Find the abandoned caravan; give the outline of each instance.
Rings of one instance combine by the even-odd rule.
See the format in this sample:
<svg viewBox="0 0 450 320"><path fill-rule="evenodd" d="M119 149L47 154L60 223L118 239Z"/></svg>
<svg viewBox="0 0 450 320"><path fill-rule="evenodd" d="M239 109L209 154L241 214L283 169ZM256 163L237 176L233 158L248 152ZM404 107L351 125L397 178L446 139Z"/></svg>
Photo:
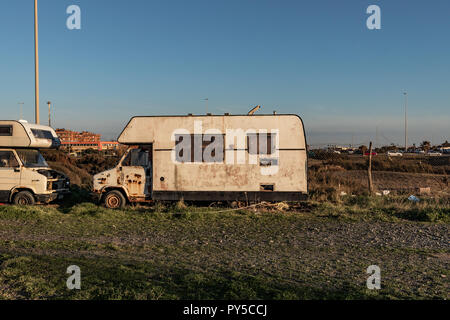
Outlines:
<svg viewBox="0 0 450 320"><path fill-rule="evenodd" d="M96 196L108 207L113 208L123 207L127 202L143 202L155 200L230 201L293 201L304 200L307 196L307 158L305 133L303 123L298 115L231 115L182 116L153 116L133 117L118 138L119 143L130 146L115 168L95 175L93 183Z"/></svg>
<svg viewBox="0 0 450 320"><path fill-rule="evenodd" d="M37 202L42 203L47 203L57 199L61 199L64 195L69 192L69 180L66 176L51 169L39 151L39 149L45 149L58 148L60 145L60 141L55 132L51 127L33 124L31 124L23 120L19 121L14 121L0 120L0 202L6 202L21 205L32 205Z"/></svg>

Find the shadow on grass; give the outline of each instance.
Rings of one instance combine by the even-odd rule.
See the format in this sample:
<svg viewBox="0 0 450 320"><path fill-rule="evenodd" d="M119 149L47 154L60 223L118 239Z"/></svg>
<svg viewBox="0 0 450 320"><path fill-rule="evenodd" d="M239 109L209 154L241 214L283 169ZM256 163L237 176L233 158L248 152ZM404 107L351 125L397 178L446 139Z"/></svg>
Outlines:
<svg viewBox="0 0 450 320"><path fill-rule="evenodd" d="M0 254L0 285L8 283L13 295L20 299L51 299L128 300L141 299L156 300L161 299L165 300L192 299L196 300L229 299L237 300L250 299L288 300L309 299L374 299L362 290L346 283L341 284L341 289L329 288L321 289L305 283L300 283L293 280L286 280L266 274L254 276L225 270L218 270L214 272L197 272L181 267L172 267L155 263L126 262L103 258L70 258L50 256L17 256L10 254ZM69 265L78 265L82 271L81 290L69 291L66 287L67 274L66 270Z"/></svg>

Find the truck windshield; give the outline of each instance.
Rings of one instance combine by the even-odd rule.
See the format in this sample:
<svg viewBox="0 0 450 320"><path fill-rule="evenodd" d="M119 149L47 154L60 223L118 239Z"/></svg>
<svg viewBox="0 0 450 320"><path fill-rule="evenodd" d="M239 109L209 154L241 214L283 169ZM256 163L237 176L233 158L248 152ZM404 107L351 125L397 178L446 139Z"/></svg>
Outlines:
<svg viewBox="0 0 450 320"><path fill-rule="evenodd" d="M18 155L22 162L24 166L29 168L38 167L48 167L48 164L38 150L16 150Z"/></svg>
<svg viewBox="0 0 450 320"><path fill-rule="evenodd" d="M137 166L148 167L149 163L149 151L147 150L138 149L134 149L129 152L125 158L122 163L122 166Z"/></svg>

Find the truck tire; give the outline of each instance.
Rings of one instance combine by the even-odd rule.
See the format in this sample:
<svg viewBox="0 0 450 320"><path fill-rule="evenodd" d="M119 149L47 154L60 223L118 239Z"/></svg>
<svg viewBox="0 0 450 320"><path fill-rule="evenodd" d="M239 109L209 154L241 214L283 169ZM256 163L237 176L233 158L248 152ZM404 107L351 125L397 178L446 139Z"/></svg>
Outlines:
<svg viewBox="0 0 450 320"><path fill-rule="evenodd" d="M28 191L21 191L16 194L13 199L13 204L18 205L25 206L30 205L34 205L35 203L35 199L32 193Z"/></svg>
<svg viewBox="0 0 450 320"><path fill-rule="evenodd" d="M123 208L126 204L126 200L122 193L120 191L116 190L112 190L107 193L104 197L104 203L105 207L112 209L114 209Z"/></svg>

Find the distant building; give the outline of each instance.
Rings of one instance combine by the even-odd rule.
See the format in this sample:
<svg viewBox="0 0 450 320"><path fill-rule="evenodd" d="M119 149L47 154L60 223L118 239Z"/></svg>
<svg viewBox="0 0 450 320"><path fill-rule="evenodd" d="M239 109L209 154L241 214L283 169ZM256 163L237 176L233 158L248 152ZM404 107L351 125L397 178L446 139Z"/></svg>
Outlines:
<svg viewBox="0 0 450 320"><path fill-rule="evenodd" d="M99 148L99 150L116 150L118 149L120 144L116 141L100 141Z"/></svg>
<svg viewBox="0 0 450 320"><path fill-rule="evenodd" d="M65 149L69 150L73 152L78 152L90 149L99 150L99 151L106 150L113 150L118 149L119 143L115 141L101 141L101 135L85 131L81 132L63 129L55 129L56 133L59 137L61 141L61 147Z"/></svg>

